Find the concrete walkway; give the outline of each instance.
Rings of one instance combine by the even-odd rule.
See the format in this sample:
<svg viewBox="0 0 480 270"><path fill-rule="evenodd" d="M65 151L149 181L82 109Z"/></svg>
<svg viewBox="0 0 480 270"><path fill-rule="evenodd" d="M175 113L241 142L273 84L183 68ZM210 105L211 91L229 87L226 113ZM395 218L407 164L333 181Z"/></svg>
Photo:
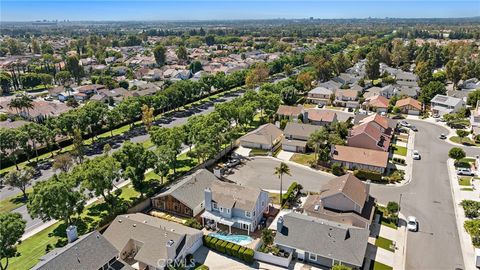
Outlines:
<svg viewBox="0 0 480 270"><path fill-rule="evenodd" d="M460 204L461 201L467 199L478 201L480 201L479 199L480 193L478 189L471 191L462 191L461 188L466 186L460 186L459 184L454 165L454 160L450 158L447 162L450 183L452 194L457 226L463 257L464 264L466 269L476 269L474 262L475 249L471 241L471 238L464 228L464 223L467 219L465 216L463 208Z"/></svg>
<svg viewBox="0 0 480 270"><path fill-rule="evenodd" d="M294 154L295 154L294 152L290 152L282 150L281 149L277 156L278 159L286 161L289 161Z"/></svg>

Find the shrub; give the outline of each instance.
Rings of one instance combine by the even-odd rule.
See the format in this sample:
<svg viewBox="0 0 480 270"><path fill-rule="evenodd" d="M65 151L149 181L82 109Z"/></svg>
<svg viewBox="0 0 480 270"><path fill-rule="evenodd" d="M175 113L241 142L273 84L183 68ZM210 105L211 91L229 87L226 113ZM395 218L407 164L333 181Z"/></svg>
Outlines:
<svg viewBox="0 0 480 270"><path fill-rule="evenodd" d="M215 244L215 250L220 252L224 253L224 249L223 251L221 245L225 242L222 240L218 240Z"/></svg>
<svg viewBox="0 0 480 270"><path fill-rule="evenodd" d="M465 151L462 149L458 147L454 147L449 151L448 156L453 159L455 159L458 163L458 161L466 156Z"/></svg>
<svg viewBox="0 0 480 270"><path fill-rule="evenodd" d="M286 202L290 202L294 199L295 199L297 193L298 185L296 182L293 182L289 187L286 193L284 194L282 194L282 201L285 205Z"/></svg>
<svg viewBox="0 0 480 270"><path fill-rule="evenodd" d="M199 229L199 230L202 229L202 226L196 219L192 218L191 218L186 220L185 225L192 228Z"/></svg>
<svg viewBox="0 0 480 270"><path fill-rule="evenodd" d="M334 163L332 166L332 174L334 174L336 176L340 176L344 174L344 171L340 163Z"/></svg>
<svg viewBox="0 0 480 270"><path fill-rule="evenodd" d="M382 176L381 174L377 172L359 169L354 171L354 175L358 178L362 180L370 180L379 182L382 181Z"/></svg>
<svg viewBox="0 0 480 270"><path fill-rule="evenodd" d="M464 200L459 204L463 207L465 214L465 216L469 218L476 218L480 216L480 202L475 201L471 200Z"/></svg>
<svg viewBox="0 0 480 270"><path fill-rule="evenodd" d="M238 253L240 248L240 246L236 244L235 243L232 249L232 255L236 257L238 257Z"/></svg>
<svg viewBox="0 0 480 270"><path fill-rule="evenodd" d="M226 241L224 241L221 245L221 249L222 251L220 252L224 253L227 253L226 246L230 243Z"/></svg>
<svg viewBox="0 0 480 270"><path fill-rule="evenodd" d="M254 259L254 253L253 249L247 248L244 253L244 261L245 261L250 264L253 263Z"/></svg>
<svg viewBox="0 0 480 270"><path fill-rule="evenodd" d="M225 250L228 256L229 255L233 255L233 253L232 249L234 245L233 243L228 243L225 249Z"/></svg>
<svg viewBox="0 0 480 270"><path fill-rule="evenodd" d="M241 247L238 252L238 256L237 256L240 260L244 260L244 253L246 248L245 247Z"/></svg>

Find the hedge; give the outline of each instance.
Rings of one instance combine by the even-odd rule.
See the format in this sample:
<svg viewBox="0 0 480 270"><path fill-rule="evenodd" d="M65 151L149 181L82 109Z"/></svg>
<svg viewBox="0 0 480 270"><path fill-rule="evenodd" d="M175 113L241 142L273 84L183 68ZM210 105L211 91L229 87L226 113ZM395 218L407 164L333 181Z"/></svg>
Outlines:
<svg viewBox="0 0 480 270"><path fill-rule="evenodd" d="M293 182L289 187L286 193L284 194L282 194L282 202L284 203L290 200L295 194L297 190L298 186L297 182Z"/></svg>
<svg viewBox="0 0 480 270"><path fill-rule="evenodd" d="M406 162L405 159L395 157L392 159L394 163L403 164L403 165L407 163Z"/></svg>
<svg viewBox="0 0 480 270"><path fill-rule="evenodd" d="M354 175L358 178L362 180L367 180L378 181L378 182L382 181L382 176L380 173L372 171L358 169L354 171Z"/></svg>
<svg viewBox="0 0 480 270"><path fill-rule="evenodd" d="M213 237L204 235L203 240L204 245L211 249L213 249L219 252L236 257L239 259L244 261L249 264L253 263L254 259L254 253L253 249L249 248L243 247L239 245Z"/></svg>

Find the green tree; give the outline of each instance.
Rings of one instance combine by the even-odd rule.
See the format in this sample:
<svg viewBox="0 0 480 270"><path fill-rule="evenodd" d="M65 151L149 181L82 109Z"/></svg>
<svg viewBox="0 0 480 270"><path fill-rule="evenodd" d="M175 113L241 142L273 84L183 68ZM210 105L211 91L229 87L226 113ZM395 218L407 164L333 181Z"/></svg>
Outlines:
<svg viewBox="0 0 480 270"><path fill-rule="evenodd" d="M153 52L156 62L159 66L163 66L165 64L166 60L166 48L162 45L157 45L153 50Z"/></svg>
<svg viewBox="0 0 480 270"><path fill-rule="evenodd" d="M73 156L74 156L78 159L80 163L83 161L84 150L84 146L82 133L80 129L79 128L75 128L74 130L73 137L73 151L72 149Z"/></svg>
<svg viewBox="0 0 480 270"><path fill-rule="evenodd" d="M23 198L26 202L27 198L27 195L26 190L27 186L31 183L31 181L33 178L34 170L31 168L27 167L26 169L20 171L16 170L13 170L8 173L5 177L5 183L10 186L13 187L20 189L23 195Z"/></svg>
<svg viewBox="0 0 480 270"><path fill-rule="evenodd" d="M211 46L215 44L215 36L213 35L209 35L205 37L205 41L207 46Z"/></svg>
<svg viewBox="0 0 480 270"><path fill-rule="evenodd" d="M328 138L328 131L325 127L321 127L321 128L312 133L309 138L307 143L310 147L314 148L315 156L315 161L316 165L319 161L320 157L320 152L322 148L322 146L326 145Z"/></svg>
<svg viewBox="0 0 480 270"><path fill-rule="evenodd" d="M269 246L273 244L274 238L273 231L270 229L266 228L264 229L263 229L261 233L261 237L262 241L265 246Z"/></svg>
<svg viewBox="0 0 480 270"><path fill-rule="evenodd" d="M283 162L281 162L279 166L275 168L274 174L278 176L280 180L280 186L279 190L280 196L280 205L283 205L283 198L282 194L283 190L283 175L286 175L284 174L291 176L290 170L287 164Z"/></svg>
<svg viewBox="0 0 480 270"><path fill-rule="evenodd" d="M7 93L7 94L10 93L10 88L12 85L11 80L12 80L11 76L7 73L5 72L1 72L0 75L0 85L2 92L0 92L0 94Z"/></svg>
<svg viewBox="0 0 480 270"><path fill-rule="evenodd" d="M73 164L73 159L71 155L67 153L63 154L61 154L56 156L54 159L53 166L54 170L59 170L65 173L67 173L72 166Z"/></svg>
<svg viewBox="0 0 480 270"><path fill-rule="evenodd" d="M50 180L38 182L34 185L32 193L30 194L27 206L28 212L33 218L39 218L44 221L48 221L54 219L63 221L67 226L72 224L74 215L79 214L83 211L85 201L82 193L68 177L67 175L54 175Z"/></svg>
<svg viewBox="0 0 480 270"><path fill-rule="evenodd" d="M0 213L0 269L5 270L9 267L9 259L17 256L17 248L16 246L19 241L24 233L26 225L26 221L22 219L21 215L18 213ZM5 264L3 263L5 260Z"/></svg>
<svg viewBox="0 0 480 270"><path fill-rule="evenodd" d="M153 143L160 149L166 153L169 157L169 161L172 167L175 175L176 174L177 162L177 157L180 153L182 144L184 140L185 135L181 127L166 128L162 128L155 126L153 126L149 133L151 137Z"/></svg>
<svg viewBox="0 0 480 270"><path fill-rule="evenodd" d="M425 104L429 104L430 102L437 94L444 95L446 94L446 89L444 84L438 81L431 81L426 85L421 88L421 91L419 97L420 101Z"/></svg>
<svg viewBox="0 0 480 270"><path fill-rule="evenodd" d="M463 63L457 60L451 60L449 61L448 61L445 67L446 67L446 75L449 80L452 81L454 90L455 89L457 89L458 83L461 79L462 75L462 69Z"/></svg>
<svg viewBox="0 0 480 270"><path fill-rule="evenodd" d="M375 46L367 55L366 59L365 70L367 78L371 79L372 80L377 79L380 75L380 58L379 49Z"/></svg>
<svg viewBox="0 0 480 270"><path fill-rule="evenodd" d="M476 107L478 102L480 102L480 89L476 89L468 94L467 100L467 104L471 106Z"/></svg>
<svg viewBox="0 0 480 270"><path fill-rule="evenodd" d="M60 84L67 87L69 84L72 78L72 76L70 72L66 70L62 70L64 71L59 71L55 76L56 81Z"/></svg>
<svg viewBox="0 0 480 270"><path fill-rule="evenodd" d="M188 54L186 49L185 46L179 46L176 51L176 54L179 60L183 61L187 61L188 59Z"/></svg>
<svg viewBox="0 0 480 270"><path fill-rule="evenodd" d="M194 61L190 64L189 69L193 72L191 73L195 73L202 70L202 65L200 61L196 60L197 61Z"/></svg>
<svg viewBox="0 0 480 270"><path fill-rule="evenodd" d="M465 158L466 154L464 150L458 147L454 147L452 148L451 148L448 154L449 157L453 159L457 162L464 158Z"/></svg>
<svg viewBox="0 0 480 270"><path fill-rule="evenodd" d="M469 133L469 132L465 130L457 129L456 132L457 136L461 138L462 139L466 137Z"/></svg>
<svg viewBox="0 0 480 270"><path fill-rule="evenodd" d="M141 107L142 115L142 121L145 126L146 130L149 131L153 121L154 121L154 110L152 107L148 107L148 106L149 105L145 104Z"/></svg>
<svg viewBox="0 0 480 270"><path fill-rule="evenodd" d="M386 208L389 216L395 216L398 212L400 209L400 207L398 203L394 201L389 201Z"/></svg>
<svg viewBox="0 0 480 270"><path fill-rule="evenodd" d="M77 57L75 56L71 56L66 59L66 63L65 67L67 71L69 71L72 76L74 77L77 82L77 84L79 84L82 76L83 76L83 68L79 65L79 61Z"/></svg>

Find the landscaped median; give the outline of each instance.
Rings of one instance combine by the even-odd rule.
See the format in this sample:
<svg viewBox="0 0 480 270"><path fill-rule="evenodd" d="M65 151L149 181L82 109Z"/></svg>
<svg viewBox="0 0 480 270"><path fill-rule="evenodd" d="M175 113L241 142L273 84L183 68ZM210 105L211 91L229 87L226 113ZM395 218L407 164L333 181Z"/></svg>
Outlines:
<svg viewBox="0 0 480 270"><path fill-rule="evenodd" d="M203 242L205 246L221 253L235 257L249 264L252 264L254 260L254 249L248 248L226 241L211 236L203 235Z"/></svg>

